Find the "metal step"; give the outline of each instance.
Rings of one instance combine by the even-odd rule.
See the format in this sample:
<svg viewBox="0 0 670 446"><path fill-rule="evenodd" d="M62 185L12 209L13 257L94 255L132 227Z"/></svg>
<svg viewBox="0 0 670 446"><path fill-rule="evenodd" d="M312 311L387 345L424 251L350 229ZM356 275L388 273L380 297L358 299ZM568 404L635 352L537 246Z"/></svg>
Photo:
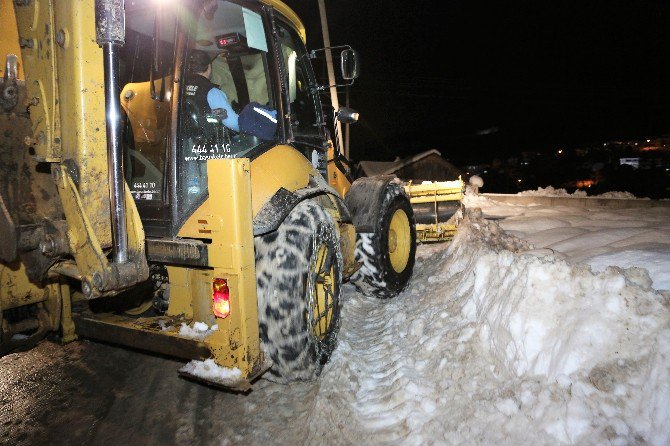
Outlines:
<svg viewBox="0 0 670 446"><path fill-rule="evenodd" d="M170 324L170 317L140 318L136 319L108 313L96 314L86 312L84 313L73 313L76 333L80 336L87 337L107 342L185 359L193 359L202 360L210 357L211 353L203 341L179 337L176 332L162 329L160 322Z"/></svg>

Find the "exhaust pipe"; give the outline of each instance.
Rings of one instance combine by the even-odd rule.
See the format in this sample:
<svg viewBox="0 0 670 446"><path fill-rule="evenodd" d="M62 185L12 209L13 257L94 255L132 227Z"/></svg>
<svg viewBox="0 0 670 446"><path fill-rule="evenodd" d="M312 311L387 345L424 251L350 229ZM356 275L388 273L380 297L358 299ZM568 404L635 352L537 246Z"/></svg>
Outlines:
<svg viewBox="0 0 670 446"><path fill-rule="evenodd" d="M126 216L123 167L122 126L119 82L119 63L118 54L119 48L125 44L125 21L124 0L96 0L95 5L96 27L96 42L102 47L104 56L105 98L106 110L106 128L108 159L108 174L114 255L115 263L126 263L128 259L128 237L126 223Z"/></svg>

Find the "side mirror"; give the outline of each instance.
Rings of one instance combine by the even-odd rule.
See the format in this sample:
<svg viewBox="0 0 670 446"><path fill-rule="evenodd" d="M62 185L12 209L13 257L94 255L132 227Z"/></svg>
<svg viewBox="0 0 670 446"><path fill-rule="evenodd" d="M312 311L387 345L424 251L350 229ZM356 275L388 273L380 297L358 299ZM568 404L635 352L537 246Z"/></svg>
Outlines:
<svg viewBox="0 0 670 446"><path fill-rule="evenodd" d="M340 87L351 86L359 75L360 70L359 53L347 45L341 45L339 46L329 47L313 50L309 54L309 59L320 59L319 54L338 49L342 49L340 56L340 79L336 79L334 85L320 85L316 88L321 91L322 91L332 87Z"/></svg>
<svg viewBox="0 0 670 446"><path fill-rule="evenodd" d="M341 66L342 78L345 80L355 80L359 75L359 56L357 51L350 48L344 49L341 53Z"/></svg>
<svg viewBox="0 0 670 446"><path fill-rule="evenodd" d="M341 106L336 114L337 120L345 124L352 124L356 123L359 119L359 113L351 108Z"/></svg>

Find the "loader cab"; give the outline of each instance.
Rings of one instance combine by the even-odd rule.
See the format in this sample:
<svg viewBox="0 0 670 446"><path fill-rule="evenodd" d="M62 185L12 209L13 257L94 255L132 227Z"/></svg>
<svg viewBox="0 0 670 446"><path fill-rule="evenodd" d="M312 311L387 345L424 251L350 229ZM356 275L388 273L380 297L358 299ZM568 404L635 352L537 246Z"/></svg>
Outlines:
<svg viewBox="0 0 670 446"><path fill-rule="evenodd" d="M275 9L260 2L226 0L182 2L160 2L146 0L126 3L126 40L121 57L121 103L125 113L125 176L143 221L145 231L149 237L175 237L184 223L208 198L206 160L214 158L255 158L278 144L289 144L300 151L325 173L324 145L328 138L314 77L304 44L297 29ZM208 80L198 79L200 86L214 85L231 106L224 114L209 107L208 95L193 96L195 74L188 61L195 51L206 53L211 63L211 73ZM277 122L273 132L258 132L249 111L269 116Z"/></svg>

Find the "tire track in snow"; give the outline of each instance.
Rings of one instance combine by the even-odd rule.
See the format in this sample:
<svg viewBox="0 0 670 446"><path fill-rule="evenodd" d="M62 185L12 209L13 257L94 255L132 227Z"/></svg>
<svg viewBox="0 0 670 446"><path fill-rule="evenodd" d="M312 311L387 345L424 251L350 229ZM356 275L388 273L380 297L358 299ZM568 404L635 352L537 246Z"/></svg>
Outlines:
<svg viewBox="0 0 670 446"><path fill-rule="evenodd" d="M339 345L321 378L321 385L310 422L307 444L428 444L497 443L508 438L500 423L500 411L506 411L513 415L518 411L513 388L508 375L496 373L488 353L483 351L475 320L464 317L463 309L480 284L473 273L482 255L496 255L487 248L480 251L454 243L453 249L444 250L444 245L420 246L414 276L407 290L392 300L384 301L364 297L347 288ZM518 241L500 234L497 226L492 233L484 233L491 245L504 249ZM504 258L488 272L507 283L510 270ZM512 430L527 423L527 418L521 413L510 420ZM547 442L541 434L535 437L538 445ZM499 422L497 428L491 428L492 423Z"/></svg>
<svg viewBox="0 0 670 446"><path fill-rule="evenodd" d="M307 443L314 443L330 437L330 443L358 443L363 438L375 444L396 443L400 442L416 444L441 438L444 432L442 424L448 416L453 384L457 375L462 373L462 356L472 356L467 349L455 348L445 355L445 344L457 345L470 340L464 333L468 324L460 319L460 303L443 293L425 293L436 285L455 289L459 283L448 284L446 280L454 274L443 274L447 255L428 247L422 247L422 257L418 258L415 276L407 290L392 300L381 300L364 297L347 287L339 345L321 378L321 386L310 422L310 434ZM344 427L338 429L339 438L332 437L333 426ZM445 377L435 380L435 372Z"/></svg>
<svg viewBox="0 0 670 446"><path fill-rule="evenodd" d="M400 335L392 332L394 327L390 320L397 305L395 301L381 301L348 291L348 300L345 304L340 342L332 361L322 377L321 389L315 406L322 409L313 414L310 427L312 431L308 444L323 437L322 427L334 423L339 426L347 426L347 430L340 430L346 442L355 442L362 432L375 433L375 442L396 441L406 437L409 429L406 423L406 417L412 409L405 398L401 397L398 390L410 383L402 354L398 354L398 344L389 343L388 339ZM338 395L338 388L348 379L351 386ZM325 424L321 422L324 416L330 417ZM336 404L335 410L327 406Z"/></svg>

